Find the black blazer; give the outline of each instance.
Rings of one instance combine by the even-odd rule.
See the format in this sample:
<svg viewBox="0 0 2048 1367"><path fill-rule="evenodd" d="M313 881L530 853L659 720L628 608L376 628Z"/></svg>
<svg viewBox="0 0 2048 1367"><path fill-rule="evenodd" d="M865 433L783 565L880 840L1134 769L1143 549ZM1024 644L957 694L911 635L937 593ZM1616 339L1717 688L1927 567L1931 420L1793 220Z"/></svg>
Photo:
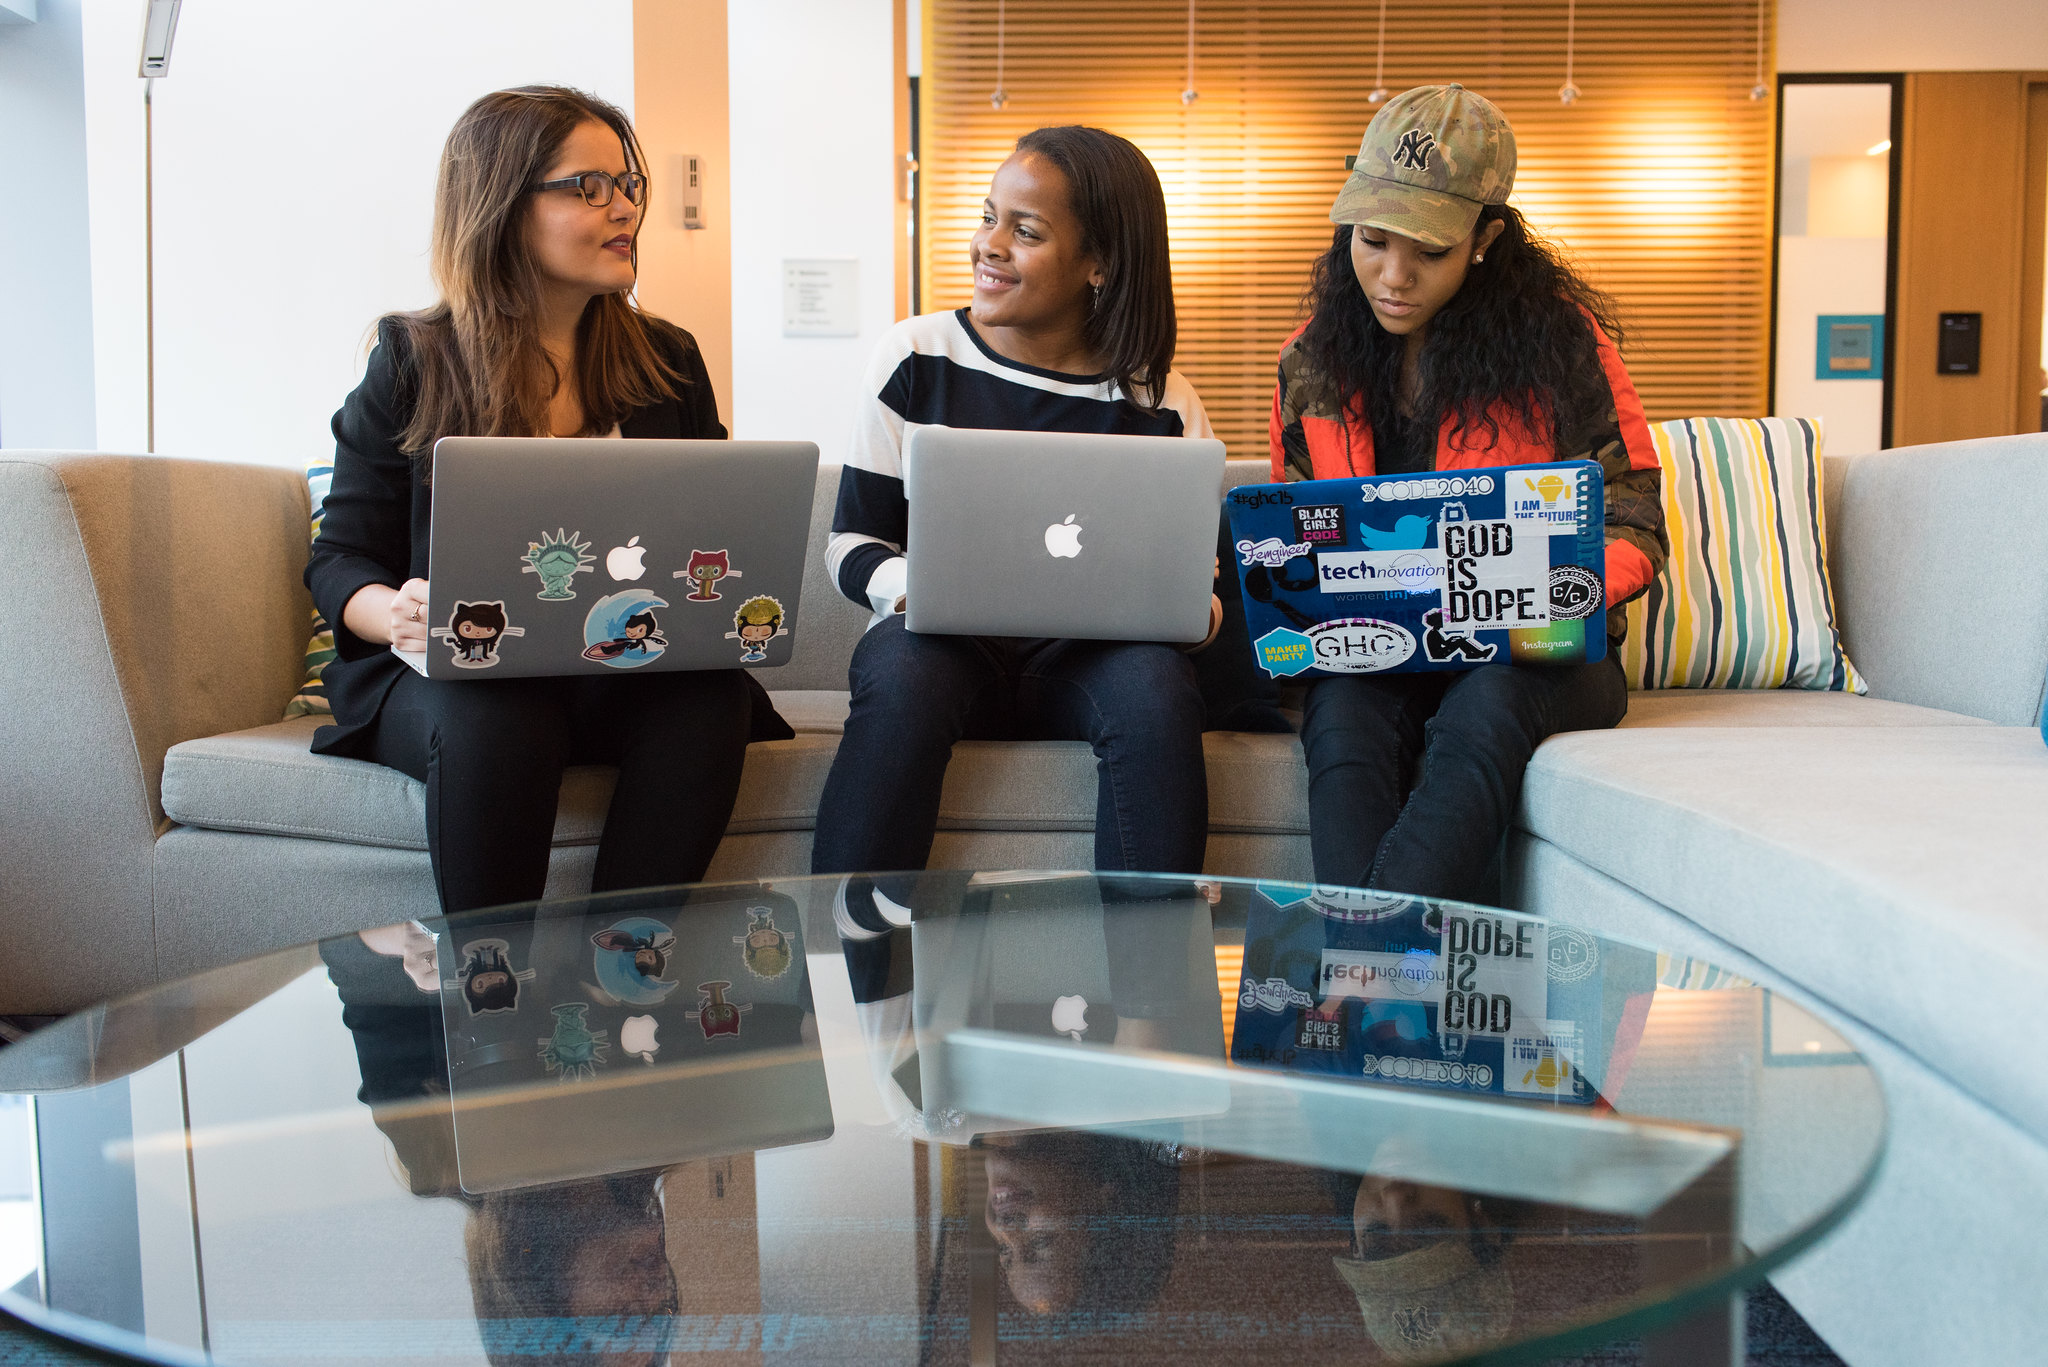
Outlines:
<svg viewBox="0 0 2048 1367"><path fill-rule="evenodd" d="M398 447L398 438L410 420L415 398L409 344L401 328L382 321L364 378L332 419L336 448L333 479L304 576L317 608L332 627L337 654L322 675L336 724L318 729L311 748L318 753L363 757L364 729L375 720L393 683L408 667L383 645L357 638L343 623L343 608L357 591L374 583L396 588L408 579L428 577L432 492L415 461ZM690 381L669 398L631 413L619 425L626 438L726 439L708 374L693 338L677 329L669 357ZM747 675L755 706L750 740L785 739L795 735L769 702L757 680Z"/></svg>

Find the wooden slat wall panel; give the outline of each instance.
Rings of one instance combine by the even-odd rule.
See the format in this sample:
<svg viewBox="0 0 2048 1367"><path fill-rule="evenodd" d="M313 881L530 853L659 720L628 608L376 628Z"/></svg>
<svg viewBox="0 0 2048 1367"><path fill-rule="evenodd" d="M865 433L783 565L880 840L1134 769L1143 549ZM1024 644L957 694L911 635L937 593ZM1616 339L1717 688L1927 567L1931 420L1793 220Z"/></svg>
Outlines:
<svg viewBox="0 0 2048 1367"><path fill-rule="evenodd" d="M1151 156L1168 194L1181 331L1177 364L1197 386L1234 456L1263 455L1276 349L1296 325L1308 267L1332 235L1327 212L1370 115L1377 5L1319 0L1199 0L1195 106L1185 110L1185 0L1008 0L1003 110L995 109L996 0L928 0L920 158L924 309L959 307L971 294L965 252L990 177L1021 133L1048 123L1089 122L1127 135ZM1750 102L1759 0L1579 3L1576 78L1586 97L1568 110L1555 98L1564 68L1564 1L1396 3L1388 9L1386 84L1393 90L1454 79L1498 102L1516 127L1522 158L1514 202L1619 300L1629 330L1625 355L1653 418L1763 412L1770 265L1771 101ZM1766 35L1775 27L1774 0L1761 0Z"/></svg>

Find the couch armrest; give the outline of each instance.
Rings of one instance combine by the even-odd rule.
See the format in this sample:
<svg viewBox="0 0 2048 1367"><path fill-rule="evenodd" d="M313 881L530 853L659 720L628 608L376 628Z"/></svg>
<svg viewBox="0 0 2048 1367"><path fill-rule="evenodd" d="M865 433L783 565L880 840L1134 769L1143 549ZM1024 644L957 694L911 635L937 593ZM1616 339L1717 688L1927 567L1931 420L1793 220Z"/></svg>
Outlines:
<svg viewBox="0 0 2048 1367"><path fill-rule="evenodd" d="M1827 461L1830 572L1844 647L1876 697L1977 716L2004 726L2032 726L2039 718L2048 681L2048 481L2048 434L2032 434L1899 448Z"/></svg>
<svg viewBox="0 0 2048 1367"><path fill-rule="evenodd" d="M0 960L0 1011L66 1010L154 981L149 858L162 818L159 787L165 750L184 740L274 721L299 682L311 606L299 579L306 553L308 504L304 481L290 470L136 456L23 451L0 453L0 545L11 581L0 599L0 904L10 949Z"/></svg>

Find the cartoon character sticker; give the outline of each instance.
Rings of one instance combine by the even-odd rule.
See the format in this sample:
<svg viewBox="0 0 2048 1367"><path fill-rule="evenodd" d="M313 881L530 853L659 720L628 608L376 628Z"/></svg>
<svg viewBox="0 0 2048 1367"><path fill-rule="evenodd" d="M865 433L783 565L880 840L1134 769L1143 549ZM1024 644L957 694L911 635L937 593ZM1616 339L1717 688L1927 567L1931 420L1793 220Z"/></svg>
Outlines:
<svg viewBox="0 0 2048 1367"><path fill-rule="evenodd" d="M621 1003L638 1006L654 1005L665 1000L679 984L663 978L677 939L667 925L648 917L628 917L591 937L594 945L594 972L600 987Z"/></svg>
<svg viewBox="0 0 2048 1367"><path fill-rule="evenodd" d="M738 639L742 645L741 663L754 663L767 659L766 646L774 637L785 634L783 605L773 597L762 595L747 599L735 613L735 632L727 633L725 639Z"/></svg>
<svg viewBox="0 0 2048 1367"><path fill-rule="evenodd" d="M1497 645L1481 643L1469 633L1453 634L1445 630L1440 609L1433 608L1423 613L1425 657L1433 662L1446 662L1454 659L1476 663L1492 660L1497 650Z"/></svg>
<svg viewBox="0 0 2048 1367"><path fill-rule="evenodd" d="M698 1008L699 1022L704 1038L709 1039L722 1035L741 1037L741 1013L751 1009L751 1004L736 1004L726 1000L725 995L732 985L729 981L713 981L697 984L697 990L702 996Z"/></svg>
<svg viewBox="0 0 2048 1367"><path fill-rule="evenodd" d="M645 588L632 588L600 599L587 614L584 632L586 645L582 658L622 670L650 663L664 652L668 644L653 609L669 607L666 601Z"/></svg>
<svg viewBox="0 0 2048 1367"><path fill-rule="evenodd" d="M541 1040L538 1056L550 1073L558 1074L558 1082L594 1079L600 1069L606 1064L609 1051L608 1032L589 1030L586 1018L588 1003L575 1002L555 1005L551 1009L555 1022L551 1037Z"/></svg>
<svg viewBox="0 0 2048 1367"><path fill-rule="evenodd" d="M484 939L463 944L460 951L463 962L456 979L470 1016L509 1012L517 1009L519 984L536 976L533 969L515 970L509 958L509 944L501 939Z"/></svg>
<svg viewBox="0 0 2048 1367"><path fill-rule="evenodd" d="M543 531L540 541L529 542L521 572L537 574L542 586L536 597L544 601L567 601L578 597L570 584L576 573L588 571L595 563L595 558L588 554L591 542L580 539L580 532L566 533L559 529L551 536Z"/></svg>
<svg viewBox="0 0 2048 1367"><path fill-rule="evenodd" d="M731 569L728 551L724 549L709 551L692 549L686 569L673 572L672 578L687 578L693 581L692 591L687 595L687 601L701 602L718 601L723 597L714 588L721 579L744 577L743 572Z"/></svg>
<svg viewBox="0 0 2048 1367"><path fill-rule="evenodd" d="M502 638L524 636L524 629L510 625L502 600L472 602L456 602L447 627L433 627L431 635L444 640L453 650L452 665L464 669L487 669L499 664L498 648Z"/></svg>
<svg viewBox="0 0 2048 1367"><path fill-rule="evenodd" d="M793 960L792 948L793 936L775 925L771 907L753 907L748 909L749 921L745 935L734 937L734 943L742 945L745 965L751 974L765 981L777 979L787 972Z"/></svg>

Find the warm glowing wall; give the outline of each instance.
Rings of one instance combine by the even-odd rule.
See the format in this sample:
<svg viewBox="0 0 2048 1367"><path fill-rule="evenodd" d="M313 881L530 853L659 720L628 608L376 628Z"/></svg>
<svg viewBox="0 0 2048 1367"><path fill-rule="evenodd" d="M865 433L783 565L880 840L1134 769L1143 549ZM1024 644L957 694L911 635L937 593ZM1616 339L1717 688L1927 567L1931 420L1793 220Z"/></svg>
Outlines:
<svg viewBox="0 0 2048 1367"><path fill-rule="evenodd" d="M995 0L927 0L928 33L922 90L924 308L958 306L970 290L963 253L991 173L1018 134L1043 123L1094 122L1131 137L1152 156L1168 192L1182 330L1179 364L1201 391L1234 455L1263 455L1275 350L1293 327L1308 265L1331 238L1327 212L1370 115L1378 7L1349 0L1203 0L1197 6L1196 104L1186 110L1186 0L1008 0L1004 82L1010 102L995 111ZM1561 107L1566 9L1564 2L1389 4L1384 79L1390 88L1457 80L1499 102L1517 128L1523 160L1515 202L1544 231L1560 239L1622 306L1630 331L1627 357L1653 417L1763 412L1770 269L1771 101L1752 101L1759 21L1770 36L1773 0L1696 0L1578 4L1576 76L1585 98Z"/></svg>

